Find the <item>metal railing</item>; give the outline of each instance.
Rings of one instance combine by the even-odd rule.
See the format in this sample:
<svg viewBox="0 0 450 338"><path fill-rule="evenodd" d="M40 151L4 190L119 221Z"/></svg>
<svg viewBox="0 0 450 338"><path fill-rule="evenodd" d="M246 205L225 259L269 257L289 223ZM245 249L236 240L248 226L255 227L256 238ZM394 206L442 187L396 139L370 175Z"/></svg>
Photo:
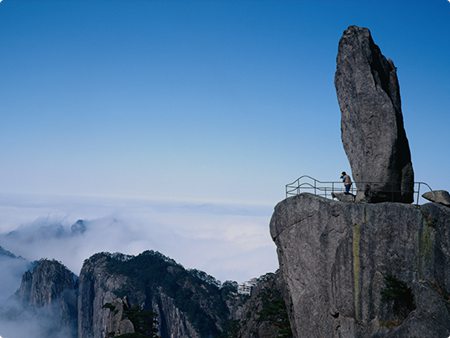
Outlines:
<svg viewBox="0 0 450 338"><path fill-rule="evenodd" d="M308 175L303 175L293 182L286 185L286 198L289 197L298 195L303 192L309 192L322 197L331 198L333 193L344 193L345 189L342 181L320 181ZM395 202L397 195L402 192L393 188L394 184L392 184L392 188L389 188L389 183L383 182L352 182L350 193L355 195L360 191L364 191L367 186L375 188L378 185L383 188L383 192L388 200L391 195L391 200ZM414 182L413 194L415 203L419 205L420 191L423 191L426 187L429 191L433 191L431 188L426 182Z"/></svg>

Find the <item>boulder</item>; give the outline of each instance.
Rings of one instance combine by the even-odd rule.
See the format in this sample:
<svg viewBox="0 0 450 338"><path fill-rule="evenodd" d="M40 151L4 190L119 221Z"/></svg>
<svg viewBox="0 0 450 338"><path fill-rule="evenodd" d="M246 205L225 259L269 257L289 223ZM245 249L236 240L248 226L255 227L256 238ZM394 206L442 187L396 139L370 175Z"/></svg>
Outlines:
<svg viewBox="0 0 450 338"><path fill-rule="evenodd" d="M356 196L352 194L348 193L334 193L334 191L331 195L331 196L339 201L344 202L354 202Z"/></svg>
<svg viewBox="0 0 450 338"><path fill-rule="evenodd" d="M450 195L448 191L442 190L437 190L433 191L430 191L423 194L422 197L430 201L444 205L450 207Z"/></svg>
<svg viewBox="0 0 450 338"><path fill-rule="evenodd" d="M354 26L350 26L344 33L339 43L335 81L336 90L341 112L341 133L343 145L351 166L353 177L358 189L358 200L364 200L368 202L375 202L392 201L408 203L413 202L413 195L414 177L409 146L404 128L399 85L394 63L383 56L379 48L374 42L368 29Z"/></svg>

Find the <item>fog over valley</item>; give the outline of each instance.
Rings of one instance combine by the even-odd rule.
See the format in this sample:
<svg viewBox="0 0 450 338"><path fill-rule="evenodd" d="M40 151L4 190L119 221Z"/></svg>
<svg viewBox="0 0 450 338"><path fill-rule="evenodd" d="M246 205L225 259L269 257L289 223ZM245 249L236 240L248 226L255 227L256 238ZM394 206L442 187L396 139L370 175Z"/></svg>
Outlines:
<svg viewBox="0 0 450 338"><path fill-rule="evenodd" d="M0 225L0 246L18 256L30 261L46 258L59 260L77 275L84 260L98 252L120 252L134 255L146 250L156 250L174 259L186 267L203 270L222 281L229 279L243 281L270 271L274 271L277 267L275 248L268 232L268 224L272 207L261 205L240 206L228 204L211 204L115 199L26 196L10 198L2 196L0 210L3 216Z"/></svg>

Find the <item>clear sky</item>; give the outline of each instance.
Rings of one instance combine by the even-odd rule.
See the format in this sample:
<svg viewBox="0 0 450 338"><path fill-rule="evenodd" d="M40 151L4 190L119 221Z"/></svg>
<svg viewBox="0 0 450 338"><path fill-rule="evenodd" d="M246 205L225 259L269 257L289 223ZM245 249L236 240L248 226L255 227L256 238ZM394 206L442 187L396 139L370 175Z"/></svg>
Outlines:
<svg viewBox="0 0 450 338"><path fill-rule="evenodd" d="M0 4L0 193L29 193L79 195L144 196L154 199L173 199L191 201L229 201L273 205L284 197L284 185L304 173L323 179L336 179L340 171L350 169L340 141L340 115L333 82L338 41L344 29L353 24L369 27L375 40L385 55L393 59L398 68L406 130L410 143L416 180L429 182L433 188L450 189L449 127L450 123L450 4L447 0L419 1L244 1L45 0L4 0Z"/></svg>

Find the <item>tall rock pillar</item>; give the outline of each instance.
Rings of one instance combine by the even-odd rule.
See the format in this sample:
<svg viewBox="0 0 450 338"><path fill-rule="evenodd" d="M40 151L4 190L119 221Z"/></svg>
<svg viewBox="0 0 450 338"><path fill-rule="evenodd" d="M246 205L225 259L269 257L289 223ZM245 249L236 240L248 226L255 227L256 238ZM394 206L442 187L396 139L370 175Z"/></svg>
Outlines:
<svg viewBox="0 0 450 338"><path fill-rule="evenodd" d="M341 128L343 145L351 166L353 177L358 189L358 199L373 202L393 201L408 203L414 202L414 177L409 146L404 128L399 85L395 67L392 61L385 58L378 47L374 42L368 29L354 26L350 26L344 33L339 43L335 81L336 90L341 112Z"/></svg>

